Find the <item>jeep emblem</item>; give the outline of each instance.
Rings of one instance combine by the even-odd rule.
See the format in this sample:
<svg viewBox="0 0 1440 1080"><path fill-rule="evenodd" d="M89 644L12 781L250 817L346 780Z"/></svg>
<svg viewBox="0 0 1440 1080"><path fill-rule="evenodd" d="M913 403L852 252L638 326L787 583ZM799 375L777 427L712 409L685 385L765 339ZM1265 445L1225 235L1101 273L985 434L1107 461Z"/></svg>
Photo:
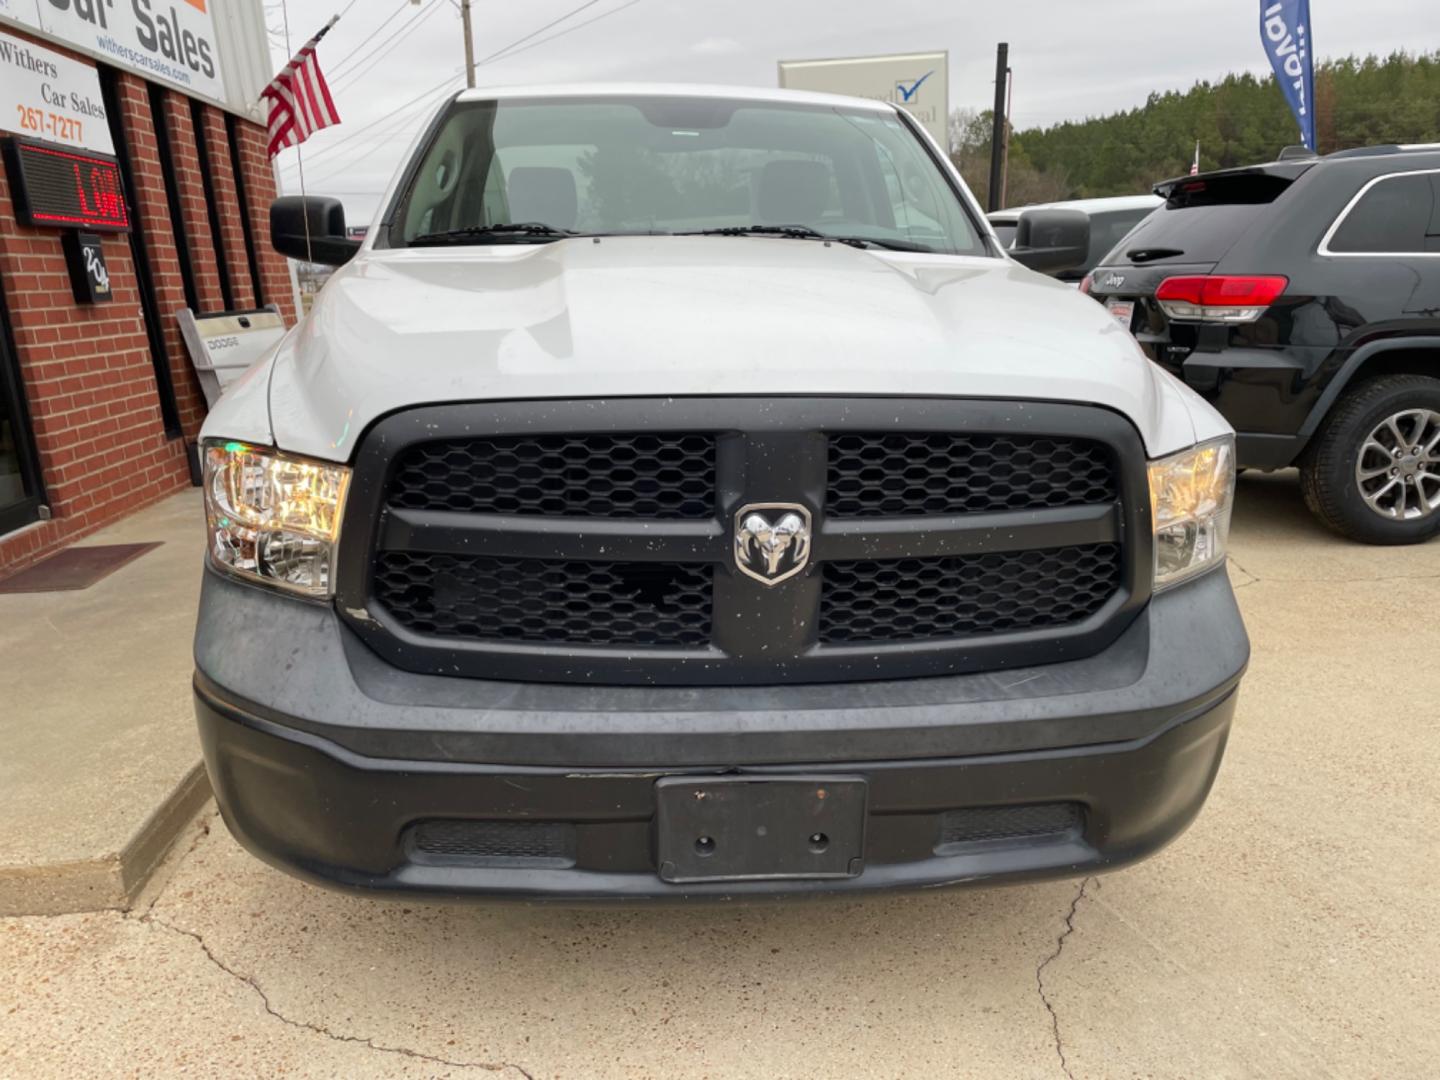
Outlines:
<svg viewBox="0 0 1440 1080"><path fill-rule="evenodd" d="M801 572L808 563L811 537L811 516L808 509L798 504L770 503L758 503L745 505L735 515L734 553L736 566L744 574L771 587Z"/></svg>

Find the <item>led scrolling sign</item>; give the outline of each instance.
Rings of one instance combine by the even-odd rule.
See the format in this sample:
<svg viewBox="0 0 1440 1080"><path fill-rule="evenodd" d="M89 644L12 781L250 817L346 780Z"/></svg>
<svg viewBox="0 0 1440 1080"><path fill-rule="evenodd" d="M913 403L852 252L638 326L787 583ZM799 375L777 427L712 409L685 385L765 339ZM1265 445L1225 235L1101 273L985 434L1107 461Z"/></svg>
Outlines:
<svg viewBox="0 0 1440 1080"><path fill-rule="evenodd" d="M103 154L54 145L23 137L11 137L5 140L4 153L17 218L23 223L35 226L122 232L131 228L125 204L120 172L115 158Z"/></svg>

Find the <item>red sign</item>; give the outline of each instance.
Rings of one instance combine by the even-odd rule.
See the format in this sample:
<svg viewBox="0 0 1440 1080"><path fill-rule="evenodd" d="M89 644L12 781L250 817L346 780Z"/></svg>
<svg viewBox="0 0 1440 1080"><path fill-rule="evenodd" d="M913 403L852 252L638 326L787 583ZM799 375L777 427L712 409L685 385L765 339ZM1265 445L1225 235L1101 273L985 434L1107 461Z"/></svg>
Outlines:
<svg viewBox="0 0 1440 1080"><path fill-rule="evenodd" d="M28 225L111 231L128 231L130 227L118 164L112 156L86 151L79 151L20 137L11 137L5 143L5 157L17 219Z"/></svg>

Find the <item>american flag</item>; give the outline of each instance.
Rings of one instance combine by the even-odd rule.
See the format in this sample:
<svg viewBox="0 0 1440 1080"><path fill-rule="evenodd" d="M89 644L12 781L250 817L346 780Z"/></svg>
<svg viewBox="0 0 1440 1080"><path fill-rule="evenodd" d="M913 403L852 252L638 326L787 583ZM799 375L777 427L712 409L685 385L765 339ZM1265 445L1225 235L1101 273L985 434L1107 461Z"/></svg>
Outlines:
<svg viewBox="0 0 1440 1080"><path fill-rule="evenodd" d="M276 77L261 93L261 98L268 101L269 158L273 159L286 147L299 145L315 132L341 121L319 65L316 47L335 20L330 22L302 47Z"/></svg>

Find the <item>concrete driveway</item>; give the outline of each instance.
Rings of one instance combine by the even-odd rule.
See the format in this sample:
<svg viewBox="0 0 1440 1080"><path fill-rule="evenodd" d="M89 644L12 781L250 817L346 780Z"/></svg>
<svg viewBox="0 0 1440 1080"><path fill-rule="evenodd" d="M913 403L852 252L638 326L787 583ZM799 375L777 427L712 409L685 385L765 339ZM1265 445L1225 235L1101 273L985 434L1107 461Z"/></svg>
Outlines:
<svg viewBox="0 0 1440 1080"><path fill-rule="evenodd" d="M1231 566L1256 650L1228 755L1208 807L1186 836L1148 863L1101 879L850 903L732 909L596 911L406 905L338 897L281 876L240 851L211 814L135 911L0 920L0 1076L35 1076L595 1076L1434 1077L1439 1057L1440 849L1440 548L1369 550L1328 537L1305 517L1293 476L1242 479Z"/></svg>

